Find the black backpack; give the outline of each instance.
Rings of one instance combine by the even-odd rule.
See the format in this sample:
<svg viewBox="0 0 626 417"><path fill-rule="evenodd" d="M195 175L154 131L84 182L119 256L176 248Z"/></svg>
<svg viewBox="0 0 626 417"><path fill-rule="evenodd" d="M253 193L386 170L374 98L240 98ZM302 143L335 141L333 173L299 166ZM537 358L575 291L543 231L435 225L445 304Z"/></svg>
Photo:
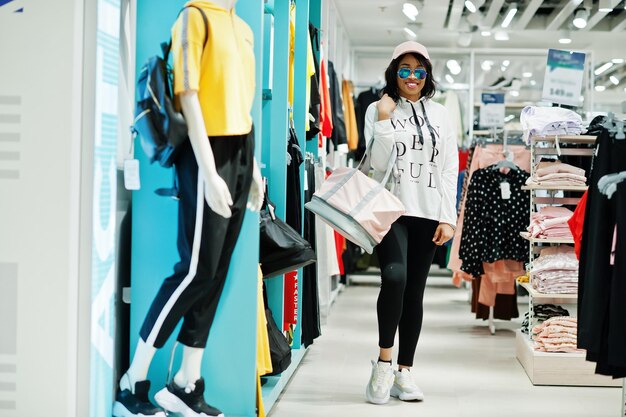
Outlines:
<svg viewBox="0 0 626 417"><path fill-rule="evenodd" d="M157 55L150 57L140 72L137 83L137 94L134 125L130 128L134 134L140 136L142 148L152 164L155 160L162 166L168 168L174 164L179 150L188 139L188 129L182 113L175 109L173 95L173 74L168 62L171 46L171 42L161 44L163 57ZM205 45L208 38L208 23L206 15L199 7L189 5L200 11L205 25Z"/></svg>

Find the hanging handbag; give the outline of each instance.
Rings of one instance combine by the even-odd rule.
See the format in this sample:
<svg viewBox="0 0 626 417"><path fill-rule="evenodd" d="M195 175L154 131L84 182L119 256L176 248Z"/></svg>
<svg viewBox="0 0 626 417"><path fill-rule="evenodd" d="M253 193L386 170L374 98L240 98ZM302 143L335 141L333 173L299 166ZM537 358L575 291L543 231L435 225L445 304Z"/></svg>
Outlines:
<svg viewBox="0 0 626 417"><path fill-rule="evenodd" d="M291 348L284 334L280 330L273 317L272 312L269 308L265 309L271 361L272 365L272 372L265 375L268 376L277 375L285 371L291 363Z"/></svg>
<svg viewBox="0 0 626 417"><path fill-rule="evenodd" d="M309 242L304 239L299 233L281 219L275 215L275 207L268 197L268 193L266 192L263 206L260 212L260 263L264 278L281 275L287 272L293 271L310 264L316 261L316 255Z"/></svg>
<svg viewBox="0 0 626 417"><path fill-rule="evenodd" d="M319 190L315 192L310 202L305 204L305 208L311 211L340 234L361 247L371 255L375 246L380 243L395 221L405 213L405 208L401 201L389 191L385 187L393 169L397 156L395 145L392 150L384 177L380 182L368 177L370 153L373 145L373 139L368 149L357 168L342 167L338 168L328 177Z"/></svg>

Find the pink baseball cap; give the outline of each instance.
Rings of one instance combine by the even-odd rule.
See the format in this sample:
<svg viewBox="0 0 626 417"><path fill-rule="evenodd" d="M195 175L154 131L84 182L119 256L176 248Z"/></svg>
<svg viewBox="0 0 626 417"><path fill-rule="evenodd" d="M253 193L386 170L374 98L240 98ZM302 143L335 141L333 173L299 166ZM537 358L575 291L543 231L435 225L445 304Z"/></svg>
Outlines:
<svg viewBox="0 0 626 417"><path fill-rule="evenodd" d="M411 52L417 53L423 56L430 61L429 55L425 46L417 42L413 41L407 41L402 43L395 48L392 56L392 60L397 58L402 55L408 53L413 53Z"/></svg>

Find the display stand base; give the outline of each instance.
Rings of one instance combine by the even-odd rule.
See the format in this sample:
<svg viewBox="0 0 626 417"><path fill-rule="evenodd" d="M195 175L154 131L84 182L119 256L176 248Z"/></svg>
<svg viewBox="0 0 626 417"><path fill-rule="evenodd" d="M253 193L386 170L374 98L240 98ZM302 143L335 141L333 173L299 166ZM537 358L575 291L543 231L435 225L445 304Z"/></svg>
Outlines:
<svg viewBox="0 0 626 417"><path fill-rule="evenodd" d="M527 335L518 331L516 335L516 354L518 360L524 368L530 380L534 385L579 386L622 387L622 379L615 380L609 377L594 374L595 364L585 360L585 355L580 353L548 353L535 351Z"/></svg>
<svg viewBox="0 0 626 417"><path fill-rule="evenodd" d="M267 377L267 383L262 386L262 390L263 402L266 414L269 414L279 397L300 364L308 349L303 347L301 349L292 349L292 358L291 363L288 369L280 375Z"/></svg>

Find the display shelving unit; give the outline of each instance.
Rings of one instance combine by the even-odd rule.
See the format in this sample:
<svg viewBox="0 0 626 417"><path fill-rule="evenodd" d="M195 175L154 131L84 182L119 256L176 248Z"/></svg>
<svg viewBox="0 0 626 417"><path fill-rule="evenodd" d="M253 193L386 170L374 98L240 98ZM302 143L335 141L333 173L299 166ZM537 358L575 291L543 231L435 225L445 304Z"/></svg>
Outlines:
<svg viewBox="0 0 626 417"><path fill-rule="evenodd" d="M520 286L526 289L529 294L529 336L519 331L516 336L516 353L519 361L534 385L585 386L622 386L622 381L594 374L595 364L586 361L584 353L551 353L535 351L531 340L532 328L535 324L534 311L534 305L539 302L546 303L577 306L578 294L545 294L534 289L532 283L524 283ZM591 156L595 153L593 148L584 149L560 148L560 143L595 144L596 136L563 136L531 137L531 174L534 174L535 166L538 158L543 155L564 155ZM556 205L561 204L571 205L579 203L580 197L569 198L558 194L567 191L581 194L588 188L584 186L550 186L530 185L522 188L530 192L530 215L534 214L536 204ZM521 232L520 235L529 242L529 259L528 270L532 271L532 265L542 246L549 245L573 244L574 240L570 238L532 238L528 232ZM546 191L548 196L537 196L538 191Z"/></svg>

